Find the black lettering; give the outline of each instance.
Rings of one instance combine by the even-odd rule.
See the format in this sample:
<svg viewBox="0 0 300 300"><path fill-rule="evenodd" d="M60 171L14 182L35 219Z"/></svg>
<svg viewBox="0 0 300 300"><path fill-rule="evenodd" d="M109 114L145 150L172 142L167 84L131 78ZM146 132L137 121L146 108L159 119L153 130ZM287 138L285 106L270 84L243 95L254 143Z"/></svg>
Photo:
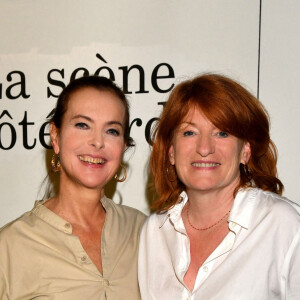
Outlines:
<svg viewBox="0 0 300 300"><path fill-rule="evenodd" d="M119 67L123 72L123 90L125 94L131 94L133 93L128 90L128 76L130 71L134 69L137 69L139 72L140 77L139 78L140 87L139 91L136 92L137 94L142 93L149 93L149 91L146 91L145 88L145 73L143 68L142 67L142 66L136 64L136 65L131 66L128 70L128 68L127 66Z"/></svg>
<svg viewBox="0 0 300 300"><path fill-rule="evenodd" d="M23 138L23 145L25 149L33 149L35 147L36 143L36 139L34 138L33 146L32 144L31 147L28 143L28 131L27 126L29 125L33 125L36 123L32 122L27 122L27 111L25 111L24 117L22 121L19 123L18 124L22 126Z"/></svg>
<svg viewBox="0 0 300 300"><path fill-rule="evenodd" d="M153 136L152 127L153 123L157 121L159 119L155 117L151 119L147 122L145 129L145 138L148 143L148 144L152 146L154 141L152 140Z"/></svg>
<svg viewBox="0 0 300 300"><path fill-rule="evenodd" d="M0 124L0 148L4 150L9 150L13 148L16 142L17 137L15 128L14 128L12 124L5 122ZM8 126L10 130L11 136L11 140L9 146L5 147L3 144L2 137L2 130L4 126Z"/></svg>
<svg viewBox="0 0 300 300"><path fill-rule="evenodd" d="M162 105L164 107L167 102L165 101L161 102L157 102L158 105Z"/></svg>
<svg viewBox="0 0 300 300"><path fill-rule="evenodd" d="M169 64L165 63L161 63L154 68L152 73L151 80L152 85L155 90L156 91L160 93L166 93L170 91L171 91L174 86L174 82L169 88L163 89L158 86L158 79L162 79L175 78L175 74L173 69ZM159 69L162 67L167 67L168 71L168 75L164 75L158 76Z"/></svg>
<svg viewBox="0 0 300 300"><path fill-rule="evenodd" d="M20 81L17 82L11 85L7 88L6 93L7 98L12 99L16 99L20 97L21 96L25 99L29 98L31 96L26 94L26 82L25 75L23 72L19 71L12 71L7 75L7 79L9 82L13 80L12 75L15 74L16 74L20 76ZM14 95L12 95L12 89L16 87L19 86L20 90L18 94ZM2 92L1 93L2 95Z"/></svg>
<svg viewBox="0 0 300 300"><path fill-rule="evenodd" d="M71 75L70 80L71 81L79 77L84 77L89 76L89 71L85 68L78 68L74 70ZM83 75L81 76L76 77L76 75L81 71L83 71Z"/></svg>
<svg viewBox="0 0 300 300"><path fill-rule="evenodd" d="M95 75L100 76L100 72L103 70L107 70L109 74L109 77L108 78L113 81L115 81L115 76L113 72L110 68L105 66L106 67L102 67L98 68L95 72Z"/></svg>
<svg viewBox="0 0 300 300"><path fill-rule="evenodd" d="M136 118L130 123L129 130L129 135L131 135L130 132L131 134L131 130L134 123L136 123L137 128L138 127L141 127L142 123L142 120L140 118Z"/></svg>
<svg viewBox="0 0 300 300"><path fill-rule="evenodd" d="M44 123L43 124L40 129L39 134L39 139L42 146L47 149L51 149L53 147L47 143L45 139L46 136L50 136L49 130L46 133L46 131L47 127L49 129L48 125L49 125L49 122L48 121Z"/></svg>
<svg viewBox="0 0 300 300"><path fill-rule="evenodd" d="M58 80L54 79L51 77L52 73L56 73L60 74L62 79L64 79L64 69L58 70L60 69L53 69L49 71L47 75L47 79L49 83L50 84L58 87L62 87L61 88L62 91L65 87L65 85L63 81ZM48 86L47 89L47 98L53 97L58 98L60 93L56 94L52 93L52 92Z"/></svg>

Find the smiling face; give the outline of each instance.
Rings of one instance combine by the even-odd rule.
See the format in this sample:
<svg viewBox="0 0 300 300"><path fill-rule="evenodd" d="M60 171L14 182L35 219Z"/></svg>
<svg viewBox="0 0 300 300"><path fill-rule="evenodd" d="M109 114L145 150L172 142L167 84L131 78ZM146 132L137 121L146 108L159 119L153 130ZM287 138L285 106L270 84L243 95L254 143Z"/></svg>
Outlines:
<svg viewBox="0 0 300 300"><path fill-rule="evenodd" d="M57 129L53 123L50 126L50 131L51 139L55 153L59 155L61 163L60 181L62 189L62 184L77 185L88 188L103 188L114 175L119 167L122 156L125 149L124 136L124 128L125 109L119 98L110 92L106 91L100 91L89 87L80 89L72 94L68 102L67 110L63 118L61 128Z"/></svg>
<svg viewBox="0 0 300 300"><path fill-rule="evenodd" d="M177 174L179 178L185 186L187 193L194 191L199 191L203 193L215 191L223 191L233 189L238 185L240 176L239 169L240 163L246 164L250 157L250 148L249 143L245 143L239 139L225 132L221 131L212 124L199 109L191 108L181 124L174 133L174 137L169 152L169 159L171 164L175 166Z"/></svg>

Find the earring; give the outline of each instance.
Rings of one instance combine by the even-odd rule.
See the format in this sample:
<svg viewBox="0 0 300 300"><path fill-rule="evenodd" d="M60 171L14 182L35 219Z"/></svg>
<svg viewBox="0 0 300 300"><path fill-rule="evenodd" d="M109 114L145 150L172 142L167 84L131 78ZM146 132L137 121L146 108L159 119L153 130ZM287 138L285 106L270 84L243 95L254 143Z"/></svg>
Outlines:
<svg viewBox="0 0 300 300"><path fill-rule="evenodd" d="M171 182L177 181L175 180L177 179L175 167L172 165L170 163L166 170L166 173L167 179ZM169 176L169 167L171 167L171 165L174 169L174 171L173 171L175 175L175 177L170 179Z"/></svg>
<svg viewBox="0 0 300 300"><path fill-rule="evenodd" d="M127 172L125 167L121 164L122 165L120 165L122 169L124 174L122 178L120 179L119 180L117 173L114 177L117 182L124 182L126 180L127 176Z"/></svg>
<svg viewBox="0 0 300 300"><path fill-rule="evenodd" d="M52 157L51 162L52 170L55 172L59 172L60 170L61 165L59 155L54 153Z"/></svg>
<svg viewBox="0 0 300 300"><path fill-rule="evenodd" d="M243 170L245 174L249 181L251 181L252 177L252 176L247 164L242 164L243 168Z"/></svg>

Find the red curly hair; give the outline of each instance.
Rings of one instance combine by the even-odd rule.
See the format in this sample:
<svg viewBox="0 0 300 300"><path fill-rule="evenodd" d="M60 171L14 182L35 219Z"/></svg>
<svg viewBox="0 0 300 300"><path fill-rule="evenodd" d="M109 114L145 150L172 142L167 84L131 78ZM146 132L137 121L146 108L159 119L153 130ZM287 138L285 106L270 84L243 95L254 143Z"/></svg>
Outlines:
<svg viewBox="0 0 300 300"><path fill-rule="evenodd" d="M240 182L235 191L243 187L255 186L264 190L282 194L283 185L277 177L277 149L270 138L269 129L269 118L266 110L259 100L238 83L227 77L215 74L205 74L178 84L171 93L153 133L154 142L150 162L151 169L158 198L152 207L159 213L163 213L180 201L179 195L186 188L176 175L175 170L170 164L168 153L175 131L189 111L191 107L199 108L211 122L218 128L250 144L251 150L251 156L247 165L249 172L247 172L244 165L240 164Z"/></svg>

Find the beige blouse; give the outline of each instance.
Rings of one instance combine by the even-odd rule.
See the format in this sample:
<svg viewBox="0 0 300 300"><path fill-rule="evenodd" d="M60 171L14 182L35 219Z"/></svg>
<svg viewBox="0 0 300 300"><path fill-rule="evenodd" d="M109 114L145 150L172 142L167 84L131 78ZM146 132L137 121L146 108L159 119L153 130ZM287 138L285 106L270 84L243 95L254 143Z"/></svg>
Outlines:
<svg viewBox="0 0 300 300"><path fill-rule="evenodd" d="M113 300L128 299L133 300L140 299L137 277L137 258L139 235L141 227L145 219L145 215L135 209L116 204L104 196L101 201L106 211L106 218L102 233L101 248L103 275L97 269L83 248L78 237L72 234L72 225L45 207L42 201L37 201L32 211L26 213L0 230L0 300L51 299L60 300L104 299Z"/></svg>

